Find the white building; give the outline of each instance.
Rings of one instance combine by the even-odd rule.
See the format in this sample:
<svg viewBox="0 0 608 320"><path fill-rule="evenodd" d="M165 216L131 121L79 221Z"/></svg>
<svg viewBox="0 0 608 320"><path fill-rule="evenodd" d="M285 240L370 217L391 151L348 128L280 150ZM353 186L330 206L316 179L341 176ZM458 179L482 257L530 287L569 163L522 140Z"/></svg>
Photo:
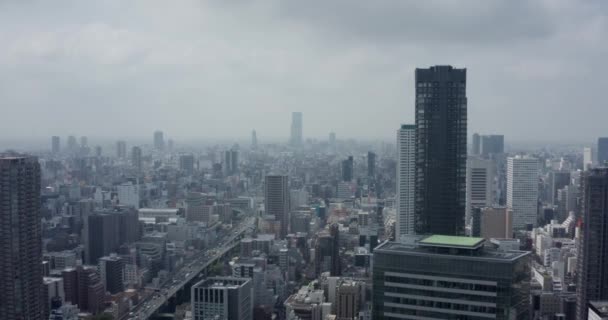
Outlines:
<svg viewBox="0 0 608 320"><path fill-rule="evenodd" d="M414 199L415 167L415 125L401 125L401 127L397 132L397 198L396 231L395 238L398 242L402 235L414 234Z"/></svg>
<svg viewBox="0 0 608 320"><path fill-rule="evenodd" d="M468 157L467 162L466 189L466 222L469 223L472 215L472 208L478 208L491 207L494 203L494 180L496 169L494 161L475 157Z"/></svg>
<svg viewBox="0 0 608 320"><path fill-rule="evenodd" d="M130 182L117 185L117 192L120 205L131 206L135 208L135 209L139 209L140 205L140 196L139 189L138 185L135 185Z"/></svg>
<svg viewBox="0 0 608 320"><path fill-rule="evenodd" d="M509 157L507 161L507 206L513 209L513 229L520 229L524 228L529 224L535 225L537 221L538 203L538 159L530 157L518 157Z"/></svg>
<svg viewBox="0 0 608 320"><path fill-rule="evenodd" d="M587 170L589 168L593 165L593 157L592 148L590 147L584 147L583 152L583 170Z"/></svg>

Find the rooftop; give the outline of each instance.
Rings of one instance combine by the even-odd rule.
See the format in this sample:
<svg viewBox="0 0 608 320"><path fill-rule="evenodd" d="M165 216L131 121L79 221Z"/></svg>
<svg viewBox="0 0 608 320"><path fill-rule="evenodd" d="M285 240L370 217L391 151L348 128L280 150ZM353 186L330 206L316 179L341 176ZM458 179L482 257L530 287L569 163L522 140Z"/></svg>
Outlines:
<svg viewBox="0 0 608 320"><path fill-rule="evenodd" d="M484 244L485 240L484 238L467 237L457 236L433 235L419 241L419 245L426 246L445 247L465 249L476 249L480 247Z"/></svg>
<svg viewBox="0 0 608 320"><path fill-rule="evenodd" d="M608 316L608 301L591 301L589 302L590 308L591 310L601 317L605 317Z"/></svg>

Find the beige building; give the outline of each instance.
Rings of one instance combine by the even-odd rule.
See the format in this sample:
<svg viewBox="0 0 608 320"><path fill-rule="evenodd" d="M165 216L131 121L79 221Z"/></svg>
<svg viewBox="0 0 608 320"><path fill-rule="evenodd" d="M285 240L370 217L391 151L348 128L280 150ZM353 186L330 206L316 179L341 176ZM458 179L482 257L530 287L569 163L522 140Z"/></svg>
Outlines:
<svg viewBox="0 0 608 320"><path fill-rule="evenodd" d="M481 210L480 223L480 227L481 237L488 239L495 238L499 239L508 238L512 238L513 234L513 210L506 207L486 207Z"/></svg>

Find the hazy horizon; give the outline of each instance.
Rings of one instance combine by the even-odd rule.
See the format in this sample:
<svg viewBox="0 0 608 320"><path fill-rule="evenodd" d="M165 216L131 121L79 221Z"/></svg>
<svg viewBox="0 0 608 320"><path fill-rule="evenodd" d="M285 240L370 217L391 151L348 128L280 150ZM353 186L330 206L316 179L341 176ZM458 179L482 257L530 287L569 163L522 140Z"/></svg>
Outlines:
<svg viewBox="0 0 608 320"><path fill-rule="evenodd" d="M292 111L304 113L304 137L325 138L333 130L340 139L348 138L391 141L400 123L414 123L414 70L440 64L467 69L468 137L474 132L504 134L507 141L592 141L608 133L604 122L608 117L602 90L608 86L604 58L608 50L608 3L600 1L427 1L423 2L379 1L249 1L120 1L86 2L63 0L48 2L4 2L0 4L0 39L5 49L0 52L0 141L30 140L50 142L50 135L113 138L132 136L148 140L157 128L178 140L185 137L248 141L252 129L257 130L259 141L287 141Z"/></svg>

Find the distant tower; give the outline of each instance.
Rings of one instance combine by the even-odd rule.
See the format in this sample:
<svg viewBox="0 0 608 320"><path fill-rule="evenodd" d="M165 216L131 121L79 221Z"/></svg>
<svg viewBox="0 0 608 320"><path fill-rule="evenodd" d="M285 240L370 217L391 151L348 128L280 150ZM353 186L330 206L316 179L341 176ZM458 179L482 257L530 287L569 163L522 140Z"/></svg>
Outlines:
<svg viewBox="0 0 608 320"><path fill-rule="evenodd" d="M52 153L56 154L60 152L60 137L58 136L53 136L52 139Z"/></svg>
<svg viewBox="0 0 608 320"><path fill-rule="evenodd" d="M292 146L299 146L302 144L303 136L303 117L301 112L293 112L292 114L291 135L290 142Z"/></svg>
<svg viewBox="0 0 608 320"><path fill-rule="evenodd" d="M346 182L350 182L353 178L354 164L353 156L349 156L347 159L342 161L342 180Z"/></svg>
<svg viewBox="0 0 608 320"><path fill-rule="evenodd" d="M370 151L369 151L367 156L368 168L368 177L374 177L375 175L376 159L376 155L374 152Z"/></svg>
<svg viewBox="0 0 608 320"><path fill-rule="evenodd" d="M415 77L416 91L415 111L416 131L416 160L415 201L416 233L451 235L459 235L464 233L466 193L467 118L466 75L466 69L456 69L449 66L435 66L427 69L416 69Z"/></svg>
<svg viewBox="0 0 608 320"><path fill-rule="evenodd" d="M265 179L264 193L265 197L265 211L266 215L272 215L275 217L275 221L279 221L280 225L280 234L279 232L280 239L284 239L288 233L289 219L290 203L288 185L288 176L284 175L267 175Z"/></svg>
<svg viewBox="0 0 608 320"><path fill-rule="evenodd" d="M88 145L88 138L85 136L81 136L80 139L80 147L83 148L87 147Z"/></svg>
<svg viewBox="0 0 608 320"><path fill-rule="evenodd" d="M466 199L466 222L469 223L472 216L472 210L475 208L491 207L494 203L494 196L495 192L494 187L494 178L496 170L496 166L493 160L484 159L474 156L470 156L467 161Z"/></svg>
<svg viewBox="0 0 608 320"><path fill-rule="evenodd" d="M513 210L513 230L524 229L527 225L534 225L537 223L538 201L538 159L530 157L521 157L511 157L507 159L507 206Z"/></svg>
<svg viewBox="0 0 608 320"><path fill-rule="evenodd" d="M252 149L257 149L258 143L257 138L257 134L255 130L253 130L251 134L251 141Z"/></svg>
<svg viewBox="0 0 608 320"><path fill-rule="evenodd" d="M142 151L140 147L134 146L132 149L132 166L138 171L136 172L141 172L142 170Z"/></svg>
<svg viewBox="0 0 608 320"><path fill-rule="evenodd" d="M481 141L480 136L478 133L474 133L472 137L472 147L471 154L474 155L479 155L480 153L480 145Z"/></svg>
<svg viewBox="0 0 608 320"><path fill-rule="evenodd" d="M69 151L73 152L77 150L78 144L77 146L77 141L75 137L71 135L72 136L68 136L67 143L67 147Z"/></svg>
<svg viewBox="0 0 608 320"><path fill-rule="evenodd" d="M395 232L395 239L399 242L401 235L414 234L414 226L415 222L414 211L415 156L415 125L409 125L403 124L397 132L397 209Z"/></svg>
<svg viewBox="0 0 608 320"><path fill-rule="evenodd" d="M583 188L582 209L583 215L578 249L577 266L577 320L592 319L587 317L588 303L594 301L608 300L608 168L592 169L585 174L582 183Z"/></svg>
<svg viewBox="0 0 608 320"><path fill-rule="evenodd" d="M116 146L117 154L117 158L123 159L127 157L127 151L126 142L121 140L122 141L117 141Z"/></svg>
<svg viewBox="0 0 608 320"><path fill-rule="evenodd" d="M600 166L607 166L606 162L608 161L608 137L601 137L599 139L598 137L597 157L599 167Z"/></svg>
<svg viewBox="0 0 608 320"><path fill-rule="evenodd" d="M587 170L591 168L593 165L593 152L591 147L584 147L583 152L583 170Z"/></svg>
<svg viewBox="0 0 608 320"><path fill-rule="evenodd" d="M335 148L336 142L336 133L334 132L330 132L329 135L329 140L328 140L330 147Z"/></svg>
<svg viewBox="0 0 608 320"><path fill-rule="evenodd" d="M42 285L43 281L42 266L40 199L40 168L37 158L33 157L16 155L0 155L0 282L0 319L7 320L30 319L42 319L43 315L42 296Z"/></svg>
<svg viewBox="0 0 608 320"><path fill-rule="evenodd" d="M96 146L95 149L95 153L96 157L101 157L102 155L102 147L100 146Z"/></svg>
<svg viewBox="0 0 608 320"><path fill-rule="evenodd" d="M504 154L504 135L482 135L480 141L480 147L479 154L480 154L486 157L492 155Z"/></svg>
<svg viewBox="0 0 608 320"><path fill-rule="evenodd" d="M154 134L154 147L158 150L163 150L164 148L164 141L163 132L161 131L155 131Z"/></svg>

